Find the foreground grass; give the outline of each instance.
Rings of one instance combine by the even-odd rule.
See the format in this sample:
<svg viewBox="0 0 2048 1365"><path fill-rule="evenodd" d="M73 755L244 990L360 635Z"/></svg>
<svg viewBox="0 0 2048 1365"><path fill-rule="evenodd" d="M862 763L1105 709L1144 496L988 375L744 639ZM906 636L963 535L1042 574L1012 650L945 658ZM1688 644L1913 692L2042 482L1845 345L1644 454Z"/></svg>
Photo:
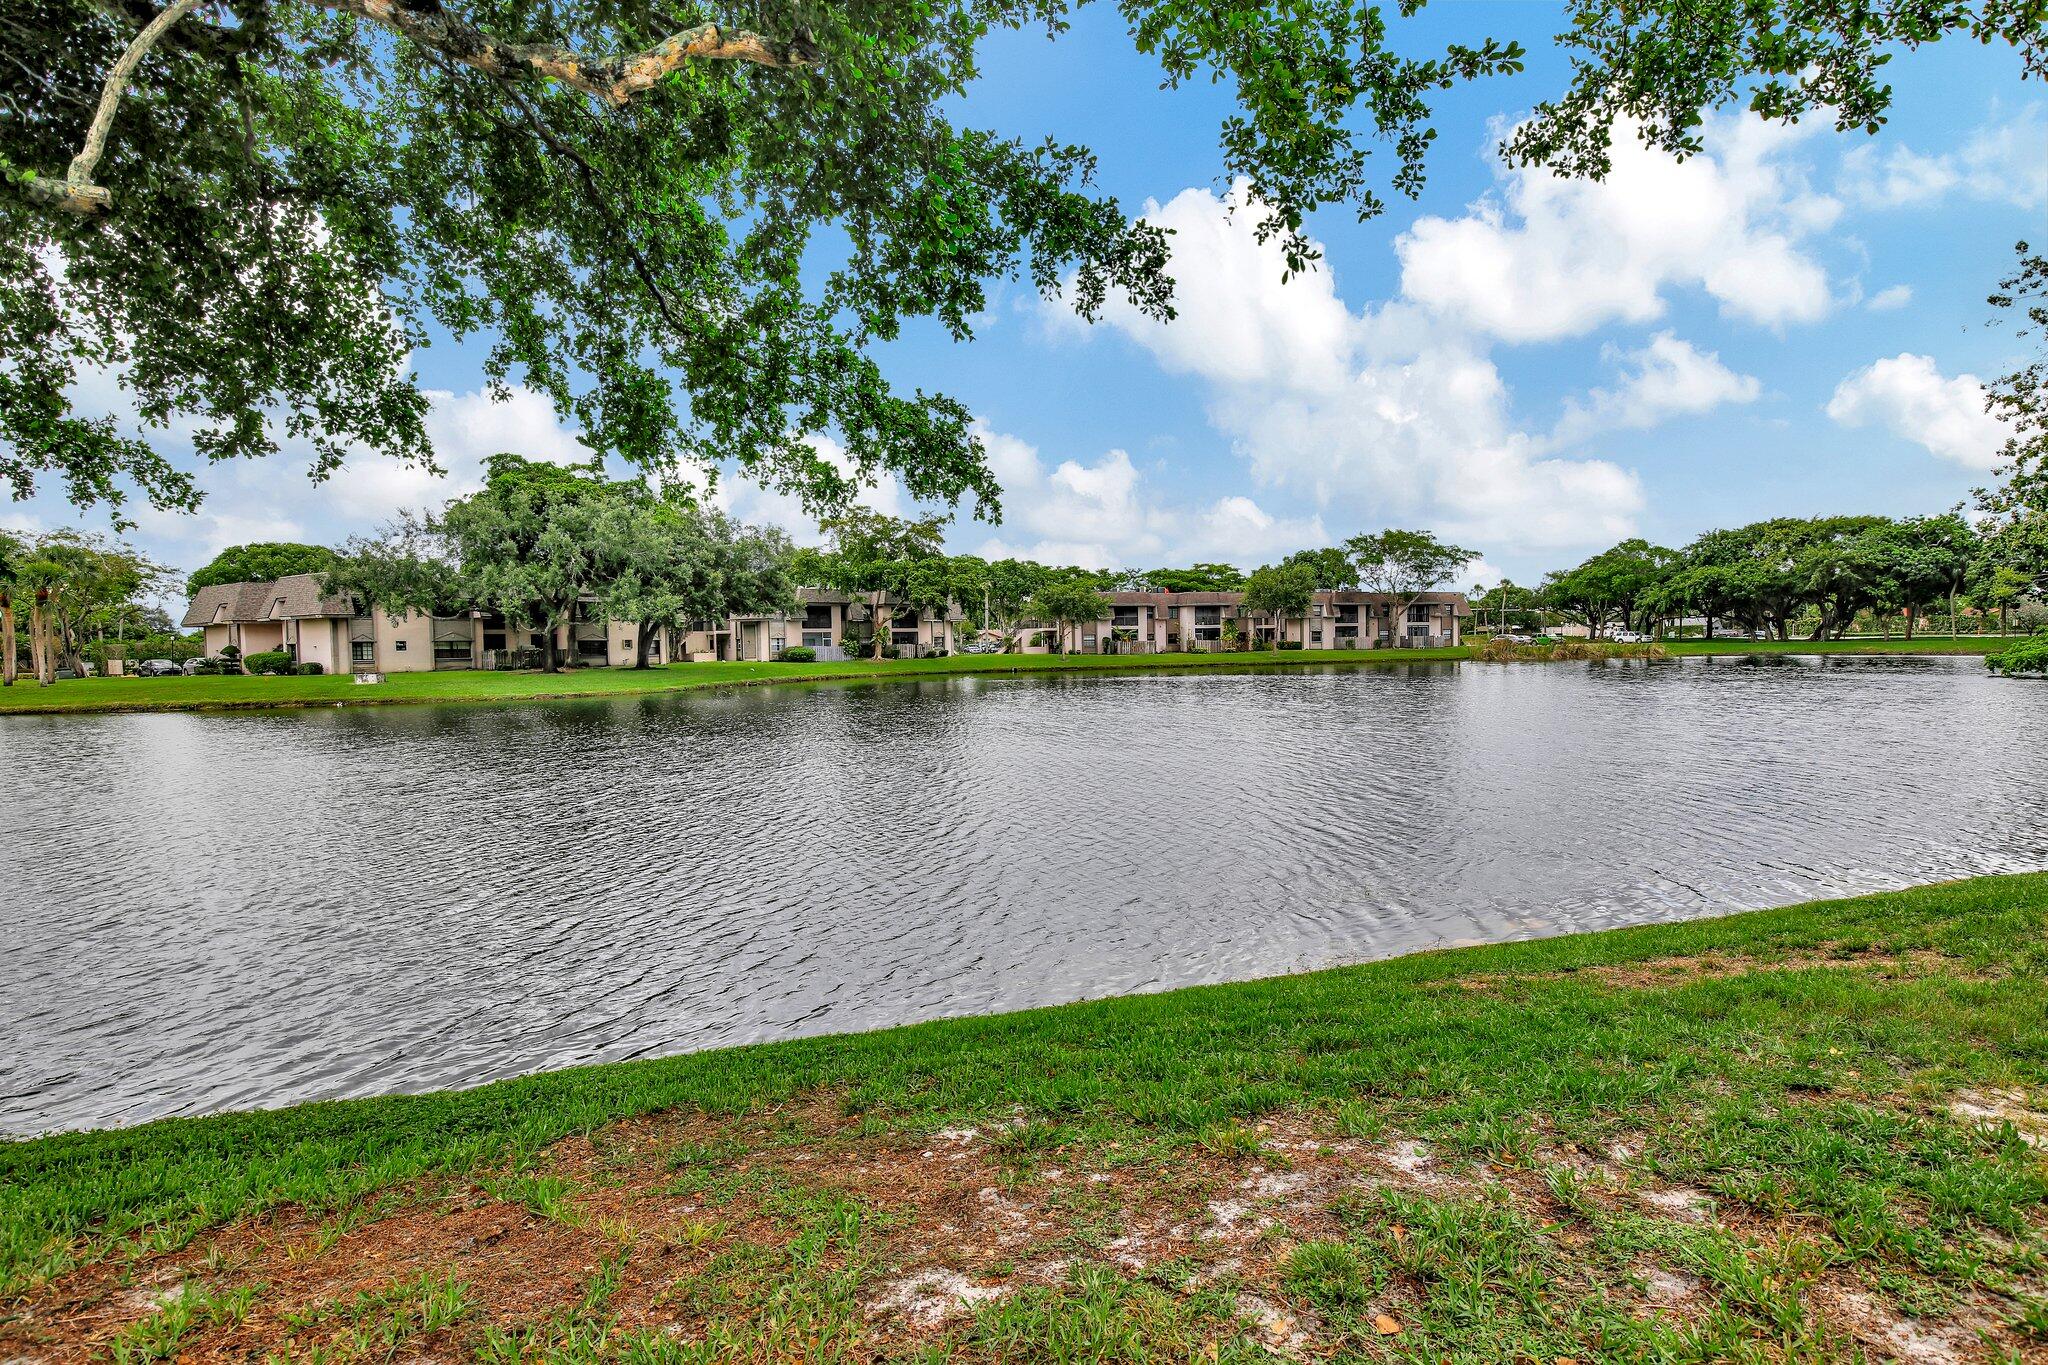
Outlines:
<svg viewBox="0 0 2048 1365"><path fill-rule="evenodd" d="M1700 922L1426 954L1319 974L553 1073L456 1093L315 1105L0 1145L0 1356L50 1350L131 1358L387 1358L417 1348L490 1359L677 1361L738 1359L1253 1360L1274 1352L1355 1359L2037 1357L2048 1345L2048 1119L2048 873L1976 880Z"/></svg>
<svg viewBox="0 0 2048 1365"><path fill-rule="evenodd" d="M1406 650L1261 651L1227 655L1169 654L1138 656L977 655L915 660L860 660L828 663L720 662L677 664L643 670L588 667L559 673L461 671L391 674L380 685L358 686L348 676L120 678L71 679L47 688L24 682L0 691L0 714L207 710L314 706L513 701L634 694L797 681L1062 672L1220 671L1247 668L1338 664L1392 665L1470 660L1472 648ZM1787 642L1724 641L1671 643L1665 647L1674 655L1806 654L1982 654L2002 647L1996 637L1958 640Z"/></svg>

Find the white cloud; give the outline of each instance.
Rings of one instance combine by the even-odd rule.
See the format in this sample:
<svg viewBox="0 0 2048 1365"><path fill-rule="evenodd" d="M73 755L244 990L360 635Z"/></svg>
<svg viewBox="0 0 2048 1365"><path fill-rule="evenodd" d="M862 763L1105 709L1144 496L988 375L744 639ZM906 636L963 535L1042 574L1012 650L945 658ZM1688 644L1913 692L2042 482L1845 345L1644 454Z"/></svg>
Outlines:
<svg viewBox="0 0 2048 1365"><path fill-rule="evenodd" d="M1887 287L1870 296L1864 305L1867 310L1879 312L1896 310L1909 304L1913 297L1913 291L1910 285L1899 284Z"/></svg>
<svg viewBox="0 0 2048 1365"><path fill-rule="evenodd" d="M1724 404L1748 404L1761 394L1760 380L1728 369L1716 353L1704 352L1667 330L1654 335L1645 347L1622 354L1609 347L1608 356L1626 361L1630 367L1614 389L1593 389L1584 400L1569 400L1552 440L1567 445L1604 430L1651 428L1672 417L1702 414Z"/></svg>
<svg viewBox="0 0 2048 1365"><path fill-rule="evenodd" d="M1780 153L1807 134L1746 117L1709 122L1706 152L1682 163L1644 144L1625 126L1616 131L1612 173L1602 181L1558 178L1542 168L1502 168L1497 189L1455 220L1425 215L1396 240L1404 296L1472 330L1512 342L1578 336L1612 322L1647 323L1664 315L1668 290L1696 287L1715 299L1727 315L1768 326L1817 320L1833 304L1826 271L1804 248L1805 240L1832 224L1841 206L1808 188L1801 172L1785 164Z"/></svg>
<svg viewBox="0 0 2048 1365"><path fill-rule="evenodd" d="M1629 533L1644 499L1635 475L1603 460L1547 458L1539 443L1510 423L1507 389L1480 341L1434 311L1398 301L1355 315L1339 300L1329 266L1283 283L1284 264L1277 244L1257 242L1249 216L1204 190L1188 190L1165 205L1148 205L1147 220L1171 228L1179 318L1160 326L1125 306L1108 309L1105 322L1153 353L1168 368L1196 374L1210 384L1209 416L1247 464L1256 485L1308 496L1318 509L1317 527L1334 511L1347 525L1396 516L1492 545L1525 550L1584 544ZM1219 505L1208 510L1207 535L1255 540L1256 519ZM1304 537L1283 549L1322 542Z"/></svg>
<svg viewBox="0 0 2048 1365"><path fill-rule="evenodd" d="M1247 568L1276 559L1296 549L1331 543L1319 518L1278 518L1245 495L1226 495L1206 504L1182 503L1146 476L1123 450L1111 450L1090 464L1069 457L1049 469L1036 448L1018 438L982 427L979 431L1004 494L1005 520L1001 529L974 549L987 557L1023 556L1045 562L1096 568L1146 568L1207 560L1233 562Z"/></svg>
<svg viewBox="0 0 2048 1365"><path fill-rule="evenodd" d="M2048 205L2048 107L2031 103L2009 118L1981 126L1957 149L1943 154L1923 154L1901 143L1865 142L1843 157L1839 188L1843 197L1872 208L1910 208L1929 205L1955 194L2030 210Z"/></svg>
<svg viewBox="0 0 2048 1365"><path fill-rule="evenodd" d="M1878 425L1938 456L1973 469L1987 470L1996 466L2008 429L1984 409L1984 389L1975 375L1944 376L1930 356L1906 353L1877 361L1841 380L1825 409L1829 418L1848 426Z"/></svg>

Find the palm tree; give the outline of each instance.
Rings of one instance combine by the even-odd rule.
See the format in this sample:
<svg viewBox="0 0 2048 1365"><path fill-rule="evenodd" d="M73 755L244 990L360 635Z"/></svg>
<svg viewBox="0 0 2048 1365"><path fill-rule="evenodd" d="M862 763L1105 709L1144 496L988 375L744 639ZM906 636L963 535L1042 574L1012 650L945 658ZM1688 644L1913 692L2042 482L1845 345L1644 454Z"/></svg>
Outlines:
<svg viewBox="0 0 2048 1365"><path fill-rule="evenodd" d="M26 555L26 547L18 540L4 532L0 532L0 652L0 682L0 686L11 687L15 683L18 670L15 606L16 581Z"/></svg>

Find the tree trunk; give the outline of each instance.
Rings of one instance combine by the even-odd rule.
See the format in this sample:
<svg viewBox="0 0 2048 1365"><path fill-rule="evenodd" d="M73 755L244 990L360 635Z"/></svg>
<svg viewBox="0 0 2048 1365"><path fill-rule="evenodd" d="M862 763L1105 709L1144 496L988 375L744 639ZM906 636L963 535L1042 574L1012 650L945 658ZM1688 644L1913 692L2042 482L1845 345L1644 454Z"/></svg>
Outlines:
<svg viewBox="0 0 2048 1365"><path fill-rule="evenodd" d="M18 669L16 627L14 607L11 597L0 596L0 648L4 648L4 656L0 656L0 686L12 687L15 683Z"/></svg>
<svg viewBox="0 0 2048 1365"><path fill-rule="evenodd" d="M645 625L636 626L636 654L634 666L635 670L644 670L649 668L648 649L649 631Z"/></svg>
<svg viewBox="0 0 2048 1365"><path fill-rule="evenodd" d="M1957 610L1956 603L1957 595L1953 585L1949 592L1949 636L1953 641L1957 636Z"/></svg>
<svg viewBox="0 0 2048 1365"><path fill-rule="evenodd" d="M556 632L553 627L548 627L543 634L543 673L552 674L560 671L558 662Z"/></svg>
<svg viewBox="0 0 2048 1365"><path fill-rule="evenodd" d="M1914 638L1914 634L1916 622L1916 604L1908 602L1904 608L1905 626L1904 639L1909 642Z"/></svg>

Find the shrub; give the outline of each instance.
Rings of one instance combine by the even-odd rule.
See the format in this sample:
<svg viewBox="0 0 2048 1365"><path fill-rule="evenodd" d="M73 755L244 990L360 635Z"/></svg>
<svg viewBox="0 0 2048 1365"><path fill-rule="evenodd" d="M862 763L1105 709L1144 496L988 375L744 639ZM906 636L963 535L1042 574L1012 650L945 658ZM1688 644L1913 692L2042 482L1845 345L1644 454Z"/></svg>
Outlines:
<svg viewBox="0 0 2048 1365"><path fill-rule="evenodd" d="M786 662L813 662L817 659L816 648L798 645L784 648L778 656L778 660Z"/></svg>
<svg viewBox="0 0 2048 1365"><path fill-rule="evenodd" d="M296 665L291 655L282 650L260 652L248 656L242 662L251 674L282 675L294 672Z"/></svg>
<svg viewBox="0 0 2048 1365"><path fill-rule="evenodd" d="M305 662L298 665L296 671L300 675L308 676L315 675L320 675L324 673L324 666L318 662Z"/></svg>
<svg viewBox="0 0 2048 1365"><path fill-rule="evenodd" d="M1284 640L1277 643L1277 649L1281 651L1300 650L1305 647L1301 641Z"/></svg>
<svg viewBox="0 0 2048 1365"><path fill-rule="evenodd" d="M2048 675L2048 631L2043 631L1986 657L1985 663L1994 671L2008 676L2029 675Z"/></svg>

